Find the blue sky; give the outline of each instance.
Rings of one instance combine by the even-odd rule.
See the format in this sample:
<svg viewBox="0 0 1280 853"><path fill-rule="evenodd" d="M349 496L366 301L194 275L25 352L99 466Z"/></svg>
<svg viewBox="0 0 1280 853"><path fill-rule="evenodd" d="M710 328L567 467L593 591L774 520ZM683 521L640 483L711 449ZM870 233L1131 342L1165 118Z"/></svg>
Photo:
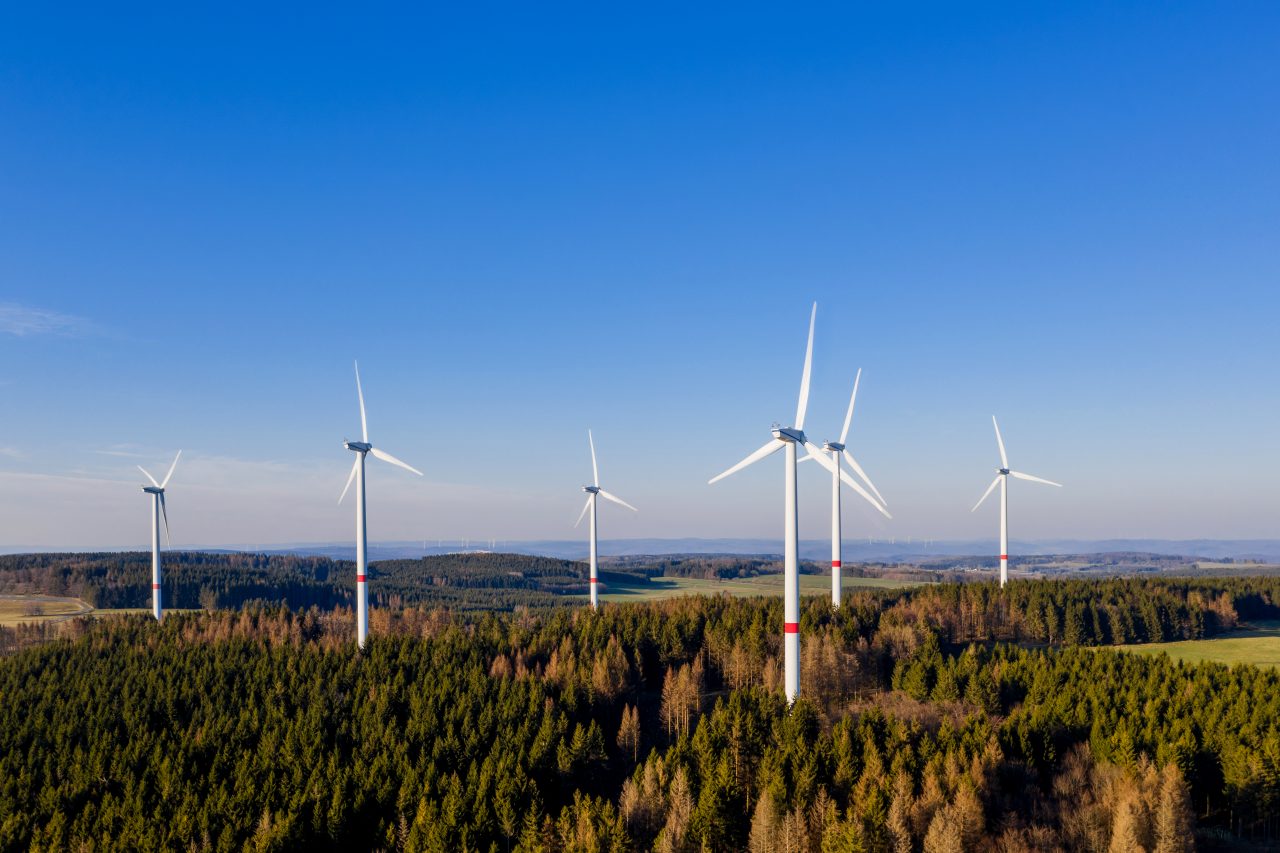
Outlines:
<svg viewBox="0 0 1280 853"><path fill-rule="evenodd" d="M809 303L820 302L810 435L835 435L856 368L865 369L851 443L896 515L881 526L849 500L848 535L984 538L995 534L994 508L969 514L997 462L989 415L999 414L1014 466L1067 483L1067 489L1016 488L1011 501L1016 536L1276 536L1280 173L1280 7L1265 3L1102 4L818 8L783 16L776 7L482 7L410 14L393 7L43 9L10 5L0 20L0 546L145 545L146 510L134 463L162 469L177 447L186 451L170 495L177 544L206 545L348 539L351 509L334 505L350 461L339 441L359 429L350 362L362 360L373 440L428 473L423 481L386 466L370 468L372 538L569 538L589 469L584 430L595 428L605 485L643 510L604 517L605 536L780 536L781 462L775 459L711 488L705 481L756 447L794 411ZM821 476L805 475L802 536L824 536L828 501Z"/></svg>

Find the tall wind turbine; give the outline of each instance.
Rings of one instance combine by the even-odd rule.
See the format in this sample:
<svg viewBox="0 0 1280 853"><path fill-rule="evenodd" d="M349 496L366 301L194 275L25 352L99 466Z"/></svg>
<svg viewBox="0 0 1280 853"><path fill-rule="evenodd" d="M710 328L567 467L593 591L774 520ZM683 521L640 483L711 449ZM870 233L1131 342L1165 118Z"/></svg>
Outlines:
<svg viewBox="0 0 1280 853"><path fill-rule="evenodd" d="M154 618L159 622L162 617L161 567L159 528L162 515L164 522L166 545L171 546L165 501L165 489L173 474L182 451L180 449L163 481L158 483L153 476L139 465L139 469L153 485L142 487L143 491L152 496L152 577L153 611Z"/></svg>
<svg viewBox="0 0 1280 853"><path fill-rule="evenodd" d="M589 535L590 603L593 609L598 608L598 584L597 525L597 498L602 497L634 511L638 510L618 497L602 489L599 484L598 469L592 434L589 429L589 443L591 451L593 471L593 485L583 485L583 491L588 493L587 501L575 525L579 526L584 516L590 511Z"/></svg>
<svg viewBox="0 0 1280 853"><path fill-rule="evenodd" d="M994 414L993 420L1001 461L1001 467L997 469L996 477L970 512L976 511L998 484L1000 488L1000 584L1002 588L1006 585L1008 574L1008 512L1007 489L1009 476L1028 481L1059 487L1061 484L1038 477L1016 471L1010 469L1004 444Z"/></svg>
<svg viewBox="0 0 1280 853"><path fill-rule="evenodd" d="M812 309L798 404L793 427L773 426L771 439L740 462L708 481L713 484L785 448L784 527L784 685L788 703L793 702L799 693L800 678L799 663L799 602L797 480L796 476L797 448L802 445L814 459L829 470L834 470L841 479L853 488L859 488L849 475L838 468L823 454L821 449L806 437L803 428L810 387L814 328L817 306L815 301Z"/></svg>
<svg viewBox="0 0 1280 853"><path fill-rule="evenodd" d="M420 476L422 472L369 443L365 407L357 363L355 370L362 428L362 441L343 440L345 447L357 454L350 474L338 503L341 504L353 481L356 480L356 557L357 607L357 636L359 648L363 648L366 640L368 623L366 493L365 484L365 457L370 453L378 459L400 467Z"/></svg>
<svg viewBox="0 0 1280 853"><path fill-rule="evenodd" d="M841 603L842 536L841 525L841 460L842 456L876 496L870 494L855 481L849 478L848 485L887 518L891 517L888 512L883 498L845 445L852 419L861 372L860 368L856 375L853 389L839 441L824 443L823 450L830 454L832 478L832 606L837 609Z"/></svg>

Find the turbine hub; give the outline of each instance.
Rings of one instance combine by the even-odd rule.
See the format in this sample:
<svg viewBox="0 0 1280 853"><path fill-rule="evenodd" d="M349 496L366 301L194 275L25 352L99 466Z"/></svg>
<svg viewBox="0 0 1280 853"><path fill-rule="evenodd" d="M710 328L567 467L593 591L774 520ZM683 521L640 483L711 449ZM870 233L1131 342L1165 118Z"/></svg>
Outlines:
<svg viewBox="0 0 1280 853"><path fill-rule="evenodd" d="M600 490L599 486L587 485L582 486L584 492L590 493L594 494L599 492Z"/></svg>
<svg viewBox="0 0 1280 853"><path fill-rule="evenodd" d="M343 441L346 448L355 452L366 453L372 449L372 445L368 442L354 441Z"/></svg>
<svg viewBox="0 0 1280 853"><path fill-rule="evenodd" d="M791 443L798 443L802 445L806 442L806 437L803 431L795 428L785 428L775 427L772 431L774 438L781 441Z"/></svg>
<svg viewBox="0 0 1280 853"><path fill-rule="evenodd" d="M845 449L845 445L841 443L828 441L824 442L823 449L830 452L839 453Z"/></svg>
<svg viewBox="0 0 1280 853"><path fill-rule="evenodd" d="M1010 473L1010 469L1006 468L997 469L999 474L1008 476Z"/></svg>

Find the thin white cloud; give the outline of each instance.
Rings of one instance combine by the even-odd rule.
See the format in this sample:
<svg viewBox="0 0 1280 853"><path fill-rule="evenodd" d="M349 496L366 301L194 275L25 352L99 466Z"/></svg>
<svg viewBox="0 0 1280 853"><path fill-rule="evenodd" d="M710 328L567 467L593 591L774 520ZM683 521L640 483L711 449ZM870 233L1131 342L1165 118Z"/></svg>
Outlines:
<svg viewBox="0 0 1280 853"><path fill-rule="evenodd" d="M25 457L25 454L17 448L8 446L0 446L0 456L15 459L21 459Z"/></svg>
<svg viewBox="0 0 1280 853"><path fill-rule="evenodd" d="M77 336L93 331L93 323L83 318L50 310L11 303L0 302L0 333L20 337L43 335Z"/></svg>

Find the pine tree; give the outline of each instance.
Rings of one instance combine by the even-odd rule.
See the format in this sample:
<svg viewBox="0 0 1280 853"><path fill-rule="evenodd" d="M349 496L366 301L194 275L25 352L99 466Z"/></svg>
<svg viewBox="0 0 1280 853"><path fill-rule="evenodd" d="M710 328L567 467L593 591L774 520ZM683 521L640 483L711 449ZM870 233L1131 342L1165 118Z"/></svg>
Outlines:
<svg viewBox="0 0 1280 853"><path fill-rule="evenodd" d="M625 753L630 753L633 762L637 761L641 738L638 711L635 706L628 705L624 707L621 723L617 737L617 746Z"/></svg>
<svg viewBox="0 0 1280 853"><path fill-rule="evenodd" d="M906 774L900 772L895 779L894 792L888 813L887 826L893 847L894 853L912 853L912 842L909 820L913 804L913 799L910 780Z"/></svg>
<svg viewBox="0 0 1280 853"><path fill-rule="evenodd" d="M778 833L780 820L773 796L767 788L758 800L752 816L749 840L749 853L775 853L779 847Z"/></svg>
<svg viewBox="0 0 1280 853"><path fill-rule="evenodd" d="M1155 844L1154 853L1190 853L1194 850L1193 821L1189 790L1182 773L1176 764L1170 763L1161 771L1159 796L1155 820Z"/></svg>

